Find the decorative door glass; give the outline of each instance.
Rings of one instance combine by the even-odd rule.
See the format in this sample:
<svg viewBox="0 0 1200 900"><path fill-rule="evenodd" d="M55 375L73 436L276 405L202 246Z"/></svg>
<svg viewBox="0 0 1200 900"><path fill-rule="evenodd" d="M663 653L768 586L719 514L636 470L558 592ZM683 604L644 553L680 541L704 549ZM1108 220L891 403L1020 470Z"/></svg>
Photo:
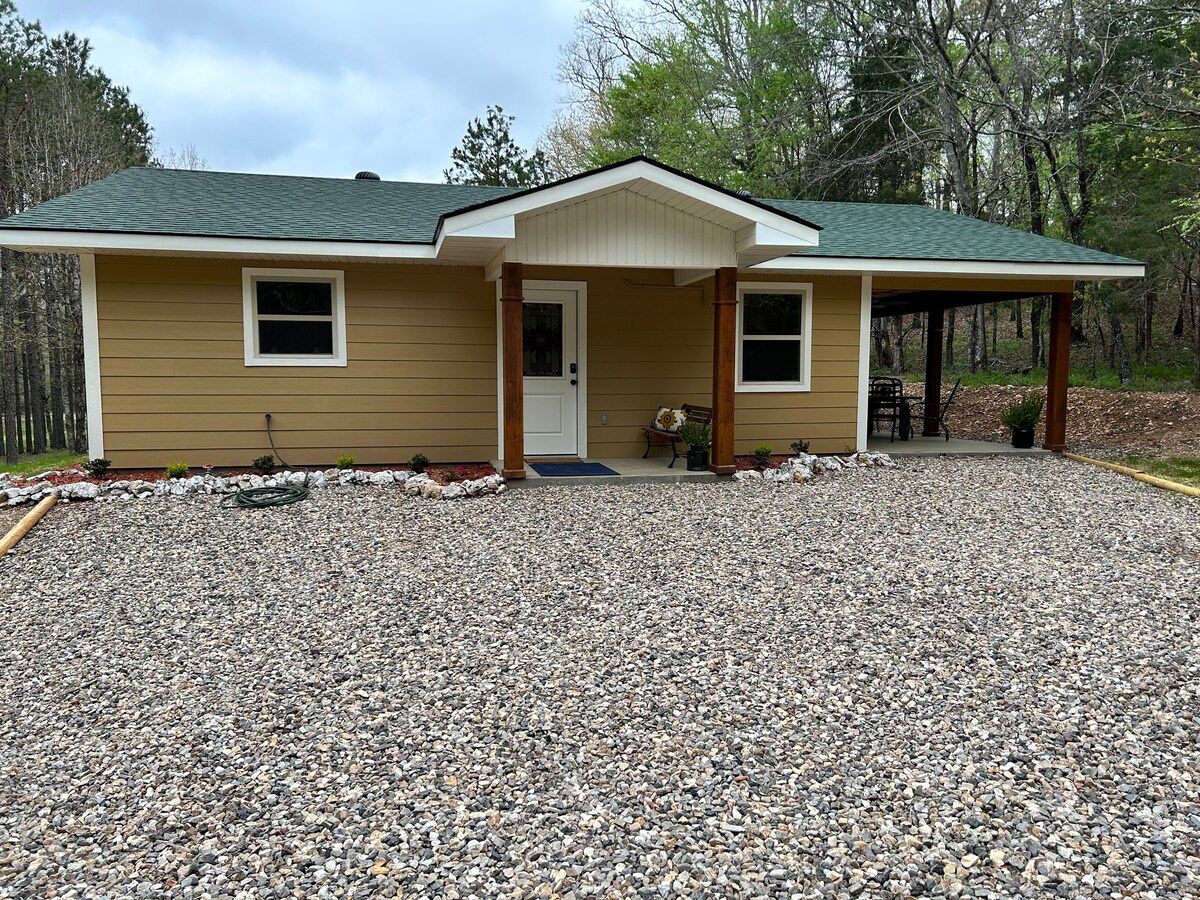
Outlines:
<svg viewBox="0 0 1200 900"><path fill-rule="evenodd" d="M561 377L563 373L563 347L564 327L563 306L559 303L525 302L523 309L523 374L527 377Z"/></svg>

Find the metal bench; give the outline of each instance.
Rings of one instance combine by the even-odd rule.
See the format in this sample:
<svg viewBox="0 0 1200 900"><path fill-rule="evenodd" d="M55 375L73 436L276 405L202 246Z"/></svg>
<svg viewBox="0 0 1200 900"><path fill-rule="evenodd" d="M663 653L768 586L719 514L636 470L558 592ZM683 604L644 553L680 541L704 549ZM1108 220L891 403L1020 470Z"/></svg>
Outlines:
<svg viewBox="0 0 1200 900"><path fill-rule="evenodd" d="M672 451L672 459L667 468L673 468L674 462L681 456L678 452L678 444L681 439L678 432L665 431L650 425L642 428L647 444L643 459L647 458L651 450L656 446L670 446ZM684 412L687 421L703 425L711 425L713 414L711 407L703 407L685 403L678 408Z"/></svg>

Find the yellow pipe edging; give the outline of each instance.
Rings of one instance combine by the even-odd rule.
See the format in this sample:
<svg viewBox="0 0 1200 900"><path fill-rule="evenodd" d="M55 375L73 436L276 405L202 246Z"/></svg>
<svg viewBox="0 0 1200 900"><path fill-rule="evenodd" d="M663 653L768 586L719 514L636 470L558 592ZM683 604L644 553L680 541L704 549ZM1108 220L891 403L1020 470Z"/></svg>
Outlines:
<svg viewBox="0 0 1200 900"><path fill-rule="evenodd" d="M49 510L58 501L58 494L54 493L42 500L11 529L0 541L0 558L9 552Z"/></svg>
<svg viewBox="0 0 1200 900"><path fill-rule="evenodd" d="M1200 488L1191 486L1154 476L1139 470L1106 461L1098 460L1064 451L1063 456L1078 461L1088 463L1114 471L1131 476L1137 480L1164 489L1169 490L1189 496L1200 498Z"/></svg>

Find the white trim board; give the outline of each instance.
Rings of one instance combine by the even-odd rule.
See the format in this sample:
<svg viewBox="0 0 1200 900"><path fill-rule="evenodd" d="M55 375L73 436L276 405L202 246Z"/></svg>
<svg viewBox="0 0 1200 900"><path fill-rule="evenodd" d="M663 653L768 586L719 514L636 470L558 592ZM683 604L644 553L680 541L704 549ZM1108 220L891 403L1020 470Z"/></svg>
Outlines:
<svg viewBox="0 0 1200 900"><path fill-rule="evenodd" d="M104 458L104 445L101 376L101 364L98 325L98 301L95 257L91 254L79 254L85 385L85 397L88 435L88 454L90 459Z"/></svg>
<svg viewBox="0 0 1200 900"><path fill-rule="evenodd" d="M870 343L872 323L872 276L864 275L861 280L860 313L859 363L858 372L858 405L856 450L861 453L867 450L869 424L867 420L868 408L868 392L870 368Z"/></svg>
<svg viewBox="0 0 1200 900"><path fill-rule="evenodd" d="M848 257L805 257L801 255L782 257L751 266L748 271L768 273L801 272L813 274L828 274L960 276L984 276L1002 278L1061 278L1075 280L1111 280L1129 277L1144 277L1144 264L1087 264L911 259L852 258Z"/></svg>
<svg viewBox="0 0 1200 900"><path fill-rule="evenodd" d="M527 290L556 290L575 291L577 298L576 328L577 332L577 404L577 457L586 458L588 430L587 301L587 281L524 280L522 287L523 298ZM497 308L497 328L496 332L497 362L497 460L504 460L504 402L503 379L503 331L502 284L499 280L496 284Z"/></svg>
<svg viewBox="0 0 1200 900"><path fill-rule="evenodd" d="M242 269L244 366L307 367L347 367L346 309L344 277L344 270L331 270L296 268L258 268L246 267ZM258 320L254 282L260 278L327 283L332 285L332 309L333 355L329 357L319 356L261 356L258 351Z"/></svg>
<svg viewBox="0 0 1200 900"><path fill-rule="evenodd" d="M634 160L625 164L594 172L531 192L495 202L477 209L445 216L438 234L439 245L443 236L466 233L486 223L510 218L561 204L580 201L610 190L615 190L637 180L644 180L734 215L753 225L767 226L762 230L763 237L770 236L774 242L785 241L790 248L813 247L819 245L818 230L782 214L764 208L642 160ZM760 235L757 228L747 238L751 243ZM500 232L508 227L505 221L496 227Z"/></svg>
<svg viewBox="0 0 1200 900"><path fill-rule="evenodd" d="M122 251L165 254L180 253L197 253L216 256L282 256L356 258L368 260L436 259L436 248L429 244L241 238L199 236L134 234L121 232L94 232L27 229L1 229L0 244L17 249L36 251L93 253L97 252L118 253Z"/></svg>
<svg viewBox="0 0 1200 900"><path fill-rule="evenodd" d="M736 287L737 304L735 340L735 374L734 387L735 393L776 393L811 392L812 337L813 333L813 283L767 282L739 282ZM801 296L801 333L798 337L801 347L801 379L796 382L743 382L742 376L744 302L742 297L746 293L780 293Z"/></svg>

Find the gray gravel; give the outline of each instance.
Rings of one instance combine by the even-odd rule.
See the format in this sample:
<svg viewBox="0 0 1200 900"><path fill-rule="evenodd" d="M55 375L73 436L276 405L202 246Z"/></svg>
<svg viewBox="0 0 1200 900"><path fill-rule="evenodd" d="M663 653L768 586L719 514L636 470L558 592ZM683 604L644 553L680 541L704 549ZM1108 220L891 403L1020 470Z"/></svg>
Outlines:
<svg viewBox="0 0 1200 900"><path fill-rule="evenodd" d="M736 896L1195 897L1200 890L1200 756L1195 715L1200 687L1200 503L1062 459L904 460L900 469L852 472L804 486L682 484L530 490L455 504L430 504L376 488L330 489L297 506L254 513L218 510L214 498L163 499L134 504L75 504L55 510L0 568L0 897L583 897Z"/></svg>

